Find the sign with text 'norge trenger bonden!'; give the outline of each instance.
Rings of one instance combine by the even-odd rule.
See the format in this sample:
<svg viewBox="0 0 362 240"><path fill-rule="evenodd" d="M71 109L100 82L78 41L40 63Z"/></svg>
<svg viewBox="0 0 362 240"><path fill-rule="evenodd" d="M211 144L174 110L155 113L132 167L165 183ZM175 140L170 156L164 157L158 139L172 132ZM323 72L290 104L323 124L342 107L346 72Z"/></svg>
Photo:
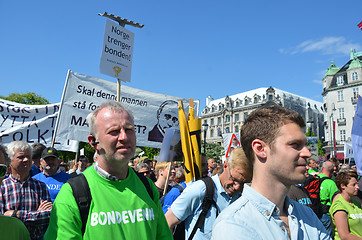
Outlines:
<svg viewBox="0 0 362 240"><path fill-rule="evenodd" d="M134 38L134 34L128 30L123 27L112 21L107 19L106 23L103 46L101 57L100 66L100 72L115 78L120 79L126 82L130 82L131 76L132 57L133 51Z"/></svg>

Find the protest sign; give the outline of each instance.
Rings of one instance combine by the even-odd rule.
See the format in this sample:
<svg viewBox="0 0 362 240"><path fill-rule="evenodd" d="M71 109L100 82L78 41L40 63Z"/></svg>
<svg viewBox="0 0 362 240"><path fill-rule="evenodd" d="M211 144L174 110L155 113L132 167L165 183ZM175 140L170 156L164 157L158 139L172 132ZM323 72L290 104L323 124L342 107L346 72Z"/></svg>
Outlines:
<svg viewBox="0 0 362 240"><path fill-rule="evenodd" d="M32 144L38 142L50 147L52 143L52 137L54 133L54 129L56 122L59 109L59 103L46 105L27 105L13 102L2 99L0 99L0 136L1 142L5 145L13 141L23 141ZM58 138L54 145L55 149L76 152L78 147L77 142L62 138Z"/></svg>
<svg viewBox="0 0 362 240"><path fill-rule="evenodd" d="M73 72L69 70L63 94L60 110L59 119L57 123L56 138L60 137L80 141L87 141L87 137L89 133L88 123L86 121L86 116L106 101L115 101L117 93L116 84L97 78L78 73ZM159 94L124 86L122 86L121 91L120 102L133 112L137 139L137 146L143 146L160 148L165 132L167 128L179 128L178 115L178 108L177 101L182 100L182 98Z"/></svg>
<svg viewBox="0 0 362 240"><path fill-rule="evenodd" d="M241 146L239 140L239 133L225 133L227 134L222 134L224 146L225 152L225 157L228 158L230 157L231 153L234 149L239 147Z"/></svg>
<svg viewBox="0 0 362 240"><path fill-rule="evenodd" d="M115 78L120 79L126 82L130 82L131 76L132 56L133 52L134 34L128 30L121 26L115 22L107 19L106 22L104 38L100 64L100 72Z"/></svg>
<svg viewBox="0 0 362 240"><path fill-rule="evenodd" d="M359 175L362 175L362 99L360 95L358 98L356 110L353 122L351 136L353 151L354 159L357 167L357 171Z"/></svg>

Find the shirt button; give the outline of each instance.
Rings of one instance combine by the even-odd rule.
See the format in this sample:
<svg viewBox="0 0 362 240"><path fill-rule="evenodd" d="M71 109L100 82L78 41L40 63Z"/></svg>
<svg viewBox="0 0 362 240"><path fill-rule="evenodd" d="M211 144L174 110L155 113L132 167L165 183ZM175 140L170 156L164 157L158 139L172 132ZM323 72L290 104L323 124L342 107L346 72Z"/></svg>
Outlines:
<svg viewBox="0 0 362 240"><path fill-rule="evenodd" d="M269 211L267 211L266 214L268 217L270 215Z"/></svg>
<svg viewBox="0 0 362 240"><path fill-rule="evenodd" d="M284 231L285 231L285 227L283 226L280 228Z"/></svg>
<svg viewBox="0 0 362 240"><path fill-rule="evenodd" d="M278 213L278 209L276 207L274 211L276 212L274 213Z"/></svg>

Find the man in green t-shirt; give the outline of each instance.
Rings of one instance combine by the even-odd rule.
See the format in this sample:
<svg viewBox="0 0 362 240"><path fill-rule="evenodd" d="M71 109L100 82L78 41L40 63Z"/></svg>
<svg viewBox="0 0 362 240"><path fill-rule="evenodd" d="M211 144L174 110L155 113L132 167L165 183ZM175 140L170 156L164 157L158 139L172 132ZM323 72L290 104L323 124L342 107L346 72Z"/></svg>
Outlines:
<svg viewBox="0 0 362 240"><path fill-rule="evenodd" d="M44 239L168 239L172 239L172 235L169 229L162 210L157 189L150 179L147 179L154 195L153 200L148 193L145 186L140 179L128 165L129 160L134 156L136 145L136 137L132 113L121 104L117 102L107 102L88 115L87 122L90 128L89 142L96 151L98 155L97 161L94 165L83 172L88 182L92 198L84 234L82 236L82 221L77 204L73 196L72 189L68 183L64 184L53 205L49 226Z"/></svg>
<svg viewBox="0 0 362 240"><path fill-rule="evenodd" d="M318 165L314 159L312 158L310 158L307 160L308 166L307 165L308 170L308 174L310 175L314 175L318 173L319 172Z"/></svg>
<svg viewBox="0 0 362 240"><path fill-rule="evenodd" d="M334 194L338 189L334 181L330 179L333 174L334 168L335 167L333 162L329 160L327 160L322 164L321 173L317 175L319 178L323 178L327 177L327 179L323 180L320 186L320 202L330 207L332 203L332 199ZM331 219L328 213L326 214L322 214L324 215L320 219L327 230L330 234L332 236L333 236L332 232L332 228Z"/></svg>

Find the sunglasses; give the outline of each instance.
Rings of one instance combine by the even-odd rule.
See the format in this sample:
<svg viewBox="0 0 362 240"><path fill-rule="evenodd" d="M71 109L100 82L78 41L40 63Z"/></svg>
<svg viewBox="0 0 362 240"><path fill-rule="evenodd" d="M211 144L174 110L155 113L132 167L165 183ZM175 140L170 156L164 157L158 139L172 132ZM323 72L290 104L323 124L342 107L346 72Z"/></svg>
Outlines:
<svg viewBox="0 0 362 240"><path fill-rule="evenodd" d="M5 176L6 172L7 172L7 168L9 168L4 164L0 164L0 178Z"/></svg>

